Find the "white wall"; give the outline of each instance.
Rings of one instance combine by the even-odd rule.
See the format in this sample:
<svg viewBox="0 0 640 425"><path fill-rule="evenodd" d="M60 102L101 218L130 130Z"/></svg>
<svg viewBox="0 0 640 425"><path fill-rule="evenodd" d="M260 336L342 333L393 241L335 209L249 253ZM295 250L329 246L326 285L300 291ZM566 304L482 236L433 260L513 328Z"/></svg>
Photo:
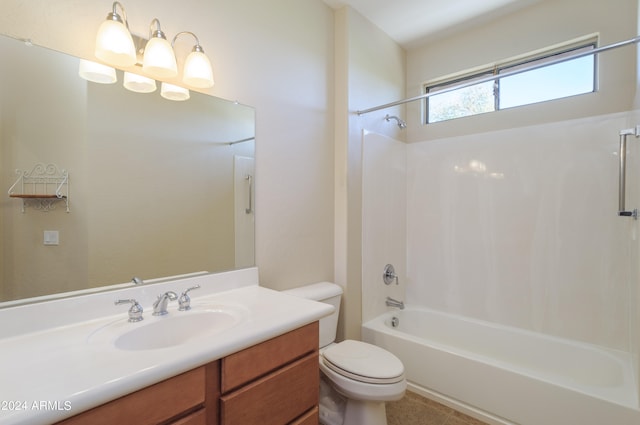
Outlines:
<svg viewBox="0 0 640 425"><path fill-rule="evenodd" d="M405 75L405 52L382 31L351 8L346 7L336 11L336 58L335 157L335 197L336 201L335 222L335 279L345 290L339 337L359 339L362 319L362 288L369 283L363 281L362 186L362 156L363 130L368 130L401 139L403 134L394 123L384 121L386 113L404 116L404 106L358 117L355 111L399 99L404 97Z"/></svg>
<svg viewBox="0 0 640 425"><path fill-rule="evenodd" d="M422 95L424 82L447 75L485 65L567 41L575 38L598 33L600 46L636 37L637 27L637 0L586 1L582 0L544 0L482 26L459 32L455 35L407 52L407 96ZM407 107L408 121L408 142L417 141L531 125L541 123L623 111L632 109L635 95L636 79L636 48L630 46L599 54L598 76L599 88L596 93L568 98L551 103L542 103L524 108L511 108L494 113L422 126L422 102L414 102Z"/></svg>
<svg viewBox="0 0 640 425"><path fill-rule="evenodd" d="M223 0L212 2L185 0L179 2L139 0L124 2L132 33L147 35L149 22L156 16L169 38L183 29L193 31L212 60L216 84L209 93L256 107L257 196L256 201L256 258L262 284L279 289L315 281L333 279L333 210L334 159L333 154L333 62L334 40L333 11L319 0ZM90 59L97 29L110 10L112 2L61 1L35 0L27 3L17 0L3 1L3 12L0 17L0 32L19 38L30 38L36 44Z"/></svg>

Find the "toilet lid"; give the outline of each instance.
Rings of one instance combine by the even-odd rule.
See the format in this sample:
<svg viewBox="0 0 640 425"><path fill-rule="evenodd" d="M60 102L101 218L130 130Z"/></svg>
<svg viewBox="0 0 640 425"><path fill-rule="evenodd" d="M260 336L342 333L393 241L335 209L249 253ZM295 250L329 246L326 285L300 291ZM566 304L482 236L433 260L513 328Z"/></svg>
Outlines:
<svg viewBox="0 0 640 425"><path fill-rule="evenodd" d="M393 354L381 348L371 344L353 340L346 340L340 343L332 345L323 352L323 356L324 364L335 372L347 377L363 382L376 383L392 383L401 381L404 377L404 367L401 361Z"/></svg>

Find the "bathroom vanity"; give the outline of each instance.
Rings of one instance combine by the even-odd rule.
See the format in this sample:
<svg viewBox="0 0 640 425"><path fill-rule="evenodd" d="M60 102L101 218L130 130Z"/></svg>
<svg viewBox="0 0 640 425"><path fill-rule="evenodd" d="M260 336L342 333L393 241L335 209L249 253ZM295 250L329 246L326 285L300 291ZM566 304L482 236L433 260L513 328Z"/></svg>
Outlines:
<svg viewBox="0 0 640 425"><path fill-rule="evenodd" d="M167 424L193 425L200 424L283 424L311 425L318 422L318 320L332 312L332 306L301 299L261 287L257 283L257 270L246 270L210 275L51 302L0 310L2 323L23 323L21 333L0 337L0 382L21 382L16 386L1 385L0 400L13 400L15 409L0 410L0 424ZM195 284L201 285L200 294L192 293L192 310L184 312L169 304L167 317L152 317L149 305L163 290L182 291ZM126 308L113 306L114 299L135 298L144 307L143 322L128 323ZM26 318L31 315L52 315L47 328ZM187 336L158 338L158 330L169 335L183 334ZM205 331L196 325L201 320Z"/></svg>
<svg viewBox="0 0 640 425"><path fill-rule="evenodd" d="M318 321L174 377L60 422L59 425L72 425L89 424L96 425L125 424L150 425L163 423L186 425L222 424L226 425L269 424L318 424L318 392L319 384L318 361Z"/></svg>

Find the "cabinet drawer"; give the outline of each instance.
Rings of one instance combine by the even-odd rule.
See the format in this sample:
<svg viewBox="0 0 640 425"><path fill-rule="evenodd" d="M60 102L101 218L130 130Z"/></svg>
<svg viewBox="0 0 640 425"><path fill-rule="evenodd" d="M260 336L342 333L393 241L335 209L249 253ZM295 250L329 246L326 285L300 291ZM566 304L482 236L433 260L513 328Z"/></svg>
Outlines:
<svg viewBox="0 0 640 425"><path fill-rule="evenodd" d="M302 416L298 418L293 422L289 425L319 425L319 409L317 406L307 412Z"/></svg>
<svg viewBox="0 0 640 425"><path fill-rule="evenodd" d="M239 352L228 356L222 360L221 373L221 392L225 393L247 383L307 354L318 350L319 337L317 321L308 325Z"/></svg>
<svg viewBox="0 0 640 425"><path fill-rule="evenodd" d="M101 425L125 424L150 425L165 421L182 413L202 405L205 399L205 367L200 367L125 396L70 418L58 424L63 425L78 425L82 424Z"/></svg>
<svg viewBox="0 0 640 425"><path fill-rule="evenodd" d="M309 410L317 406L319 395L319 378L318 353L315 352L240 389L221 397L221 425L283 425L291 422Z"/></svg>

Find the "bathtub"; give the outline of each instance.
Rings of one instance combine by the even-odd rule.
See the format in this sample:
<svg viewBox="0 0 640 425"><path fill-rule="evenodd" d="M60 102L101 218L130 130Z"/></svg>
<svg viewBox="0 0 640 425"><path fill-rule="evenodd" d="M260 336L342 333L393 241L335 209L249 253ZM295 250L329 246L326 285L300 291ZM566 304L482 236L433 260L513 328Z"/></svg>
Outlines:
<svg viewBox="0 0 640 425"><path fill-rule="evenodd" d="M387 349L403 361L411 390L455 408L491 424L549 425L640 425L640 410L632 358L629 354L532 332L426 309L409 307L405 310L389 312L363 324L362 332L363 340Z"/></svg>

